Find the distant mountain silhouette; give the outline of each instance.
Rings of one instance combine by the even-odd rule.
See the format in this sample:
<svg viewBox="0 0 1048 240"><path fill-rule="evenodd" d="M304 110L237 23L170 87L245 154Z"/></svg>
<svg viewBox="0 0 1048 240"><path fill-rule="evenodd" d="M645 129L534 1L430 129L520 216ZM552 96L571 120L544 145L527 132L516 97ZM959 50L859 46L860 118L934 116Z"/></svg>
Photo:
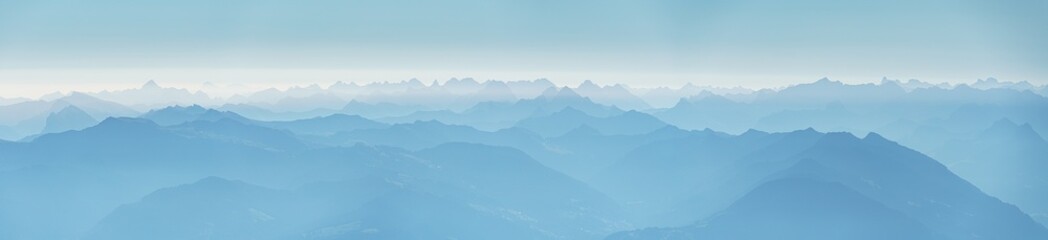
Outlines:
<svg viewBox="0 0 1048 240"><path fill-rule="evenodd" d="M195 92L191 92L185 89L163 87L153 80L149 80L139 88L113 91L105 91L89 94L95 97L122 104L140 111L145 111L151 109L174 105L211 104L216 101L205 93L199 91Z"/></svg>
<svg viewBox="0 0 1048 240"><path fill-rule="evenodd" d="M41 133L53 133L71 130L80 130L94 125L98 123L98 121L82 110L74 106L67 106L58 112L52 113L47 118L44 129Z"/></svg>
<svg viewBox="0 0 1048 240"><path fill-rule="evenodd" d="M642 99L632 93L622 85L604 86L595 85L591 80L586 80L574 89L580 96L584 96L598 103L617 107L621 109L636 110L644 110L652 107Z"/></svg>
<svg viewBox="0 0 1048 240"><path fill-rule="evenodd" d="M53 113L57 113L70 106L75 107L94 119L102 119L113 116L123 117L139 115L136 111L119 104L99 99L80 92L74 92L67 95L58 95L55 99L49 100L28 101L0 107L0 125L6 125L10 132L8 139L13 140L21 139L27 136L40 134L47 125L47 119Z"/></svg>
<svg viewBox="0 0 1048 240"><path fill-rule="evenodd" d="M293 135L291 132L283 131L242 122L227 118L214 121L199 120L174 126L170 128L179 133L190 132L187 134L199 135L203 135L211 139L222 141L233 142L238 144L251 146L272 151L277 151L300 150L306 147L304 143Z"/></svg>
<svg viewBox="0 0 1048 240"><path fill-rule="evenodd" d="M150 120L160 125L167 126L180 124L195 121L215 121L223 119L228 119L241 122L252 122L250 120L232 112L210 109L197 105L194 105L185 107L177 106L168 107L161 109L149 111L140 117Z"/></svg>
<svg viewBox="0 0 1048 240"><path fill-rule="evenodd" d="M549 115L569 107L576 109L592 116L605 117L622 113L620 109L595 103L590 100L579 95L569 88L548 88L540 96L533 99L526 99L515 102L481 102L472 107L461 112L445 111L423 111L400 117L379 119L383 121L403 123L408 122L434 120L452 124L467 125L484 130L493 131L511 127L519 121L531 117Z"/></svg>
<svg viewBox="0 0 1048 240"><path fill-rule="evenodd" d="M604 117L594 117L572 107L567 107L559 111L547 116L534 117L522 120L516 124L516 127L527 129L545 136L557 136L584 125L591 127L602 133L609 134L619 134L632 135L646 133L667 126L667 124L647 114L634 111L625 112L619 115Z"/></svg>
<svg viewBox="0 0 1048 240"><path fill-rule="evenodd" d="M538 96L547 89L556 87L556 85L550 81L546 79L538 79L530 81L525 80L517 81L507 81L506 84L513 91L514 95L522 99L527 99L534 98Z"/></svg>
<svg viewBox="0 0 1048 240"><path fill-rule="evenodd" d="M184 107L177 106L151 111L141 116L148 119L162 125L169 126L193 122L208 122L231 121L249 125L253 125L276 129L287 130L298 134L317 135L328 135L340 132L364 129L382 128L388 125L357 116L353 116L342 114L333 114L327 116L296 120L278 121L259 121L247 118L233 112L216 110L202 107L198 105Z"/></svg>
<svg viewBox="0 0 1048 240"><path fill-rule="evenodd" d="M334 114L328 116L290 121L268 122L263 122L257 123L261 125L279 129L285 129L297 133L319 135L328 135L340 132L344 132L363 129L370 129L385 128L387 124L374 121L356 115Z"/></svg>
<svg viewBox="0 0 1048 240"><path fill-rule="evenodd" d="M224 111L233 112L248 118L261 121L287 121L325 116L342 112L342 110L322 108L312 109L307 111L295 112L283 112L275 111L259 106L251 104L227 104L213 108L218 111Z"/></svg>
<svg viewBox="0 0 1048 240"><path fill-rule="evenodd" d="M429 109L419 106L406 106L389 103L366 103L353 100L349 102L341 111L341 112L349 114L358 115L370 118L393 117L408 115L420 110L427 110Z"/></svg>
<svg viewBox="0 0 1048 240"><path fill-rule="evenodd" d="M412 123L398 124L392 125L386 128L368 129L361 129L345 132L341 132L331 136L329 142L336 144L345 144L364 143L378 145L394 146L403 148L416 150L433 147L442 144L452 142L467 142L522 147L515 142L526 142L538 137L531 133L512 131L489 132L462 125L451 125L436 121L417 121Z"/></svg>
<svg viewBox="0 0 1048 240"><path fill-rule="evenodd" d="M727 98L710 93L705 96L695 99L681 99L671 108L654 112L653 114L667 122L679 127L689 129L703 129L708 128L734 132L740 132L751 128L756 123L758 113L756 113L753 106L744 103L736 102Z"/></svg>
<svg viewBox="0 0 1048 240"><path fill-rule="evenodd" d="M498 81L458 78L448 80L318 84L267 89L219 98L148 82L140 88L98 93L52 93L37 99L0 100L0 196L0 239L618 239L1048 239L1048 196L1046 178L1048 103L1043 86L992 79L957 85L883 79L878 84L849 84L827 79L775 89L720 88L699 86L635 88L624 85L601 86L589 80L575 87L558 86L547 80Z"/></svg>

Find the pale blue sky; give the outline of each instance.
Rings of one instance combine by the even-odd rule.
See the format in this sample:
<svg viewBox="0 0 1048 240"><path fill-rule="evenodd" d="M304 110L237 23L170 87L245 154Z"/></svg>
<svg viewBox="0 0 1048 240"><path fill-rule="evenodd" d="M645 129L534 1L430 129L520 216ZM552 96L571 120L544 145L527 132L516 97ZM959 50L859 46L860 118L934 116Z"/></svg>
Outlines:
<svg viewBox="0 0 1048 240"><path fill-rule="evenodd" d="M774 86L813 80L824 76L854 82L878 81L883 75L891 78L962 82L993 76L1006 80L1048 84L1048 1L1001 0L997 1L954 0L860 1L803 0L797 1L499 1L487 0L421 1L399 0L373 1L236 1L193 0L175 1L100 1L0 0L0 80L4 83L44 82L55 83L79 82L140 83L149 77L164 82L229 81L233 82L270 81L392 80L412 76L422 79L442 79L449 76L509 79L549 78L569 84L591 78L599 83L624 83L636 85L677 85L688 82L713 85ZM278 80L247 74L214 74L225 69L296 69L319 69L313 76L282 75ZM339 76L328 76L332 70L344 71ZM165 71L181 73L177 76L165 75Z"/></svg>

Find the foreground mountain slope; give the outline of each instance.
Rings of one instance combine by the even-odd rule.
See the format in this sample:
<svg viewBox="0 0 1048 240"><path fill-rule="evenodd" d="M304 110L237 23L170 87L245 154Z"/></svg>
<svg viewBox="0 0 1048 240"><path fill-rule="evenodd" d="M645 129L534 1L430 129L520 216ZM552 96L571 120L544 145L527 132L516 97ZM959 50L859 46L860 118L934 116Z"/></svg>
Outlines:
<svg viewBox="0 0 1048 240"><path fill-rule="evenodd" d="M996 239L1037 239L1048 237L1048 231L1017 208L985 194L932 159L873 134L861 139L845 133L816 134L817 140L801 151L781 157L763 157L759 154L720 158L719 162L693 163L697 166L725 166L696 172L697 177L655 178L666 170L635 168L639 171L634 178L651 177L662 181L649 181L637 188L663 189L667 186L684 182L686 186L693 186L694 191L686 192L685 197L677 196L681 191L654 191L655 196L643 197L645 192L633 192L641 195L618 195L619 199L630 197L649 200L676 196L678 204L668 210L670 217L690 213L694 220L707 219L711 207L720 202L738 203L749 189L756 189L769 182L785 178L805 178L838 183L872 200L919 222L936 234L951 239L976 239L980 236ZM691 183L700 180L711 181L721 187L707 188L702 184ZM728 178L702 178L711 171L720 173ZM686 157L677 161L696 162L704 158ZM718 149L731 148L711 148L705 155L717 156ZM765 150L785 146L780 142L776 144L766 145ZM684 165L678 163L663 168L679 168ZM758 221L762 216L754 215L749 221ZM696 235L696 239L704 239L705 235ZM760 153L760 149L745 151ZM829 229L832 225L820 226ZM666 229L671 232L680 229ZM802 131L793 134L806 134Z"/></svg>
<svg viewBox="0 0 1048 240"><path fill-rule="evenodd" d="M309 205L298 202L288 194L279 191L240 182L211 177L190 184L159 190L147 196L138 202L121 206L97 224L83 239L274 239L292 224L295 224L293 216L303 211Z"/></svg>
<svg viewBox="0 0 1048 240"><path fill-rule="evenodd" d="M722 212L696 225L681 228L663 229L648 229L617 234L607 239L754 239L808 239L812 240L857 239L946 239L937 235L918 221L908 217L903 213L889 208L840 184L806 179L780 179L763 184L744 196Z"/></svg>
<svg viewBox="0 0 1048 240"><path fill-rule="evenodd" d="M1006 119L1001 119L972 138L961 138L949 140L932 153L953 171L991 195L1000 198L1004 201L1015 204L1043 224L1048 225L1048 178L1044 173L1048 168L1048 142L1036 132L1029 123L1018 124Z"/></svg>
<svg viewBox="0 0 1048 240"><path fill-rule="evenodd" d="M162 232L167 239L205 239L219 237L225 239L322 239L367 238L424 239L435 237L465 239L597 239L628 226L612 201L583 183L545 167L515 149L453 142L417 152L397 162L376 162L363 181L350 180L309 184L293 191L275 190L239 182L212 177L193 183L154 192L135 203L124 205L112 212L90 232L88 239L139 239L153 233Z"/></svg>

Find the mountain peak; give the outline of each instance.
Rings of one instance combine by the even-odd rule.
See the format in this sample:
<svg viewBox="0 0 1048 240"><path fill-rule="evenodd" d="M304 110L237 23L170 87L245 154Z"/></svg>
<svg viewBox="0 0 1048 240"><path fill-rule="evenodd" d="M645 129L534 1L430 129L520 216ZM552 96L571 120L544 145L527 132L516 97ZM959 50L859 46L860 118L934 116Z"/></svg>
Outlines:
<svg viewBox="0 0 1048 240"><path fill-rule="evenodd" d="M977 83L998 83L998 79L997 79L993 77L989 77L984 80L985 79L979 79L978 78Z"/></svg>
<svg viewBox="0 0 1048 240"><path fill-rule="evenodd" d="M165 107L161 109L155 110L150 111L150 113L156 113L165 112L172 113L176 112L190 114L200 114L205 113L208 109L196 104L188 106L184 106L178 105Z"/></svg>
<svg viewBox="0 0 1048 240"><path fill-rule="evenodd" d="M601 88L590 80L585 80L584 82L579 85L576 89L586 89Z"/></svg>
<svg viewBox="0 0 1048 240"><path fill-rule="evenodd" d="M832 80L826 77L824 77L820 79L813 83L810 84L812 85L843 85L843 83L839 81Z"/></svg>
<svg viewBox="0 0 1048 240"><path fill-rule="evenodd" d="M233 120L244 122L249 120L233 112L223 111L207 108L194 104L186 107L176 105L167 107L161 109L153 110L142 115L140 117L154 122L160 125L167 126L175 125L183 123L201 120L210 121L215 121L224 118L229 118Z"/></svg>
<svg viewBox="0 0 1048 240"><path fill-rule="evenodd" d="M516 97L513 93L511 88L508 85L501 81L488 81L483 83L481 88L477 91L477 94L490 95L486 97L497 97L511 99L516 99Z"/></svg>
<svg viewBox="0 0 1048 240"><path fill-rule="evenodd" d="M796 130L792 132L796 133L820 133L812 127L809 127L801 130Z"/></svg>
<svg viewBox="0 0 1048 240"><path fill-rule="evenodd" d="M550 87L542 93L541 97L547 100L568 99L572 99L583 98L570 88L566 87L557 88Z"/></svg>
<svg viewBox="0 0 1048 240"><path fill-rule="evenodd" d="M677 102L672 108L673 109L675 109L689 107L693 106L693 105L687 98L681 97Z"/></svg>
<svg viewBox="0 0 1048 240"><path fill-rule="evenodd" d="M421 81L416 78L412 78L406 82L408 84L412 86L417 86L421 87L422 86L426 86Z"/></svg>
<svg viewBox="0 0 1048 240"><path fill-rule="evenodd" d="M589 115L584 112L576 108L571 106L568 106L563 108L559 111L556 112L552 115L573 115L571 116L578 115Z"/></svg>
<svg viewBox="0 0 1048 240"><path fill-rule="evenodd" d="M62 132L70 130L80 130L91 126L97 123L97 120L81 109L73 105L67 105L59 111L50 113L46 119L44 128L40 133L53 133Z"/></svg>
<svg viewBox="0 0 1048 240"><path fill-rule="evenodd" d="M141 86L141 89L157 89L161 88L154 80L150 80Z"/></svg>
<svg viewBox="0 0 1048 240"><path fill-rule="evenodd" d="M57 101L63 101L67 102L71 104L76 103L97 102L104 101L91 95L82 92L75 91L68 93L70 94L54 100Z"/></svg>
<svg viewBox="0 0 1048 240"><path fill-rule="evenodd" d="M881 135L877 133L873 132L869 132L863 139L864 141L875 142L892 142L892 141L885 138Z"/></svg>
<svg viewBox="0 0 1048 240"><path fill-rule="evenodd" d="M64 115L73 114L88 115L86 112L79 108L74 105L69 105L62 108L60 111L56 112L50 114L53 115Z"/></svg>
<svg viewBox="0 0 1048 240"><path fill-rule="evenodd" d="M749 129L743 133L738 136L765 136L769 134L770 133L754 129L750 128L752 129Z"/></svg>
<svg viewBox="0 0 1048 240"><path fill-rule="evenodd" d="M828 146L834 147L849 146L854 146L862 140L850 133L846 132L827 132L822 136L818 142L823 145Z"/></svg>
<svg viewBox="0 0 1048 240"><path fill-rule="evenodd" d="M1044 142L1045 140L1033 129L1032 125L1028 123L1018 124L1006 118L998 120L990 127L982 132L978 137L982 139L1021 139L1033 142Z"/></svg>
<svg viewBox="0 0 1048 240"><path fill-rule="evenodd" d="M131 129L152 128L158 128L159 126L155 123L147 119L140 118L120 117L108 117L98 124L92 128L112 129L116 129L120 131L134 131Z"/></svg>

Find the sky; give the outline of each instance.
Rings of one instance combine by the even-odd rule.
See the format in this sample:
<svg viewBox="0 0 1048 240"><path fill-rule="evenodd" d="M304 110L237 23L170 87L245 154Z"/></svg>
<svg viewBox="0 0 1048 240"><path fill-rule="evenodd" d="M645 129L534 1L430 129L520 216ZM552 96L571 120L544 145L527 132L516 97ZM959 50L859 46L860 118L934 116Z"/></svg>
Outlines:
<svg viewBox="0 0 1048 240"><path fill-rule="evenodd" d="M603 1L538 0L531 1L465 0L435 1L392 0L378 1L276 1L208 0L150 1L0 0L0 96L37 95L58 90L135 87L152 78L163 85L184 86L212 83L272 85L307 85L312 83L394 81L416 78L426 81L460 77L507 80L546 78L569 86L589 79L601 84L623 83L633 86L678 86L688 83L717 86L772 87L816 80L825 77L846 82L875 82L883 78L963 83L986 77L1048 85L1048 5L1048 0L1008 0L988 1L962 0L852 1L810 0L705 1L701 0Z"/></svg>

